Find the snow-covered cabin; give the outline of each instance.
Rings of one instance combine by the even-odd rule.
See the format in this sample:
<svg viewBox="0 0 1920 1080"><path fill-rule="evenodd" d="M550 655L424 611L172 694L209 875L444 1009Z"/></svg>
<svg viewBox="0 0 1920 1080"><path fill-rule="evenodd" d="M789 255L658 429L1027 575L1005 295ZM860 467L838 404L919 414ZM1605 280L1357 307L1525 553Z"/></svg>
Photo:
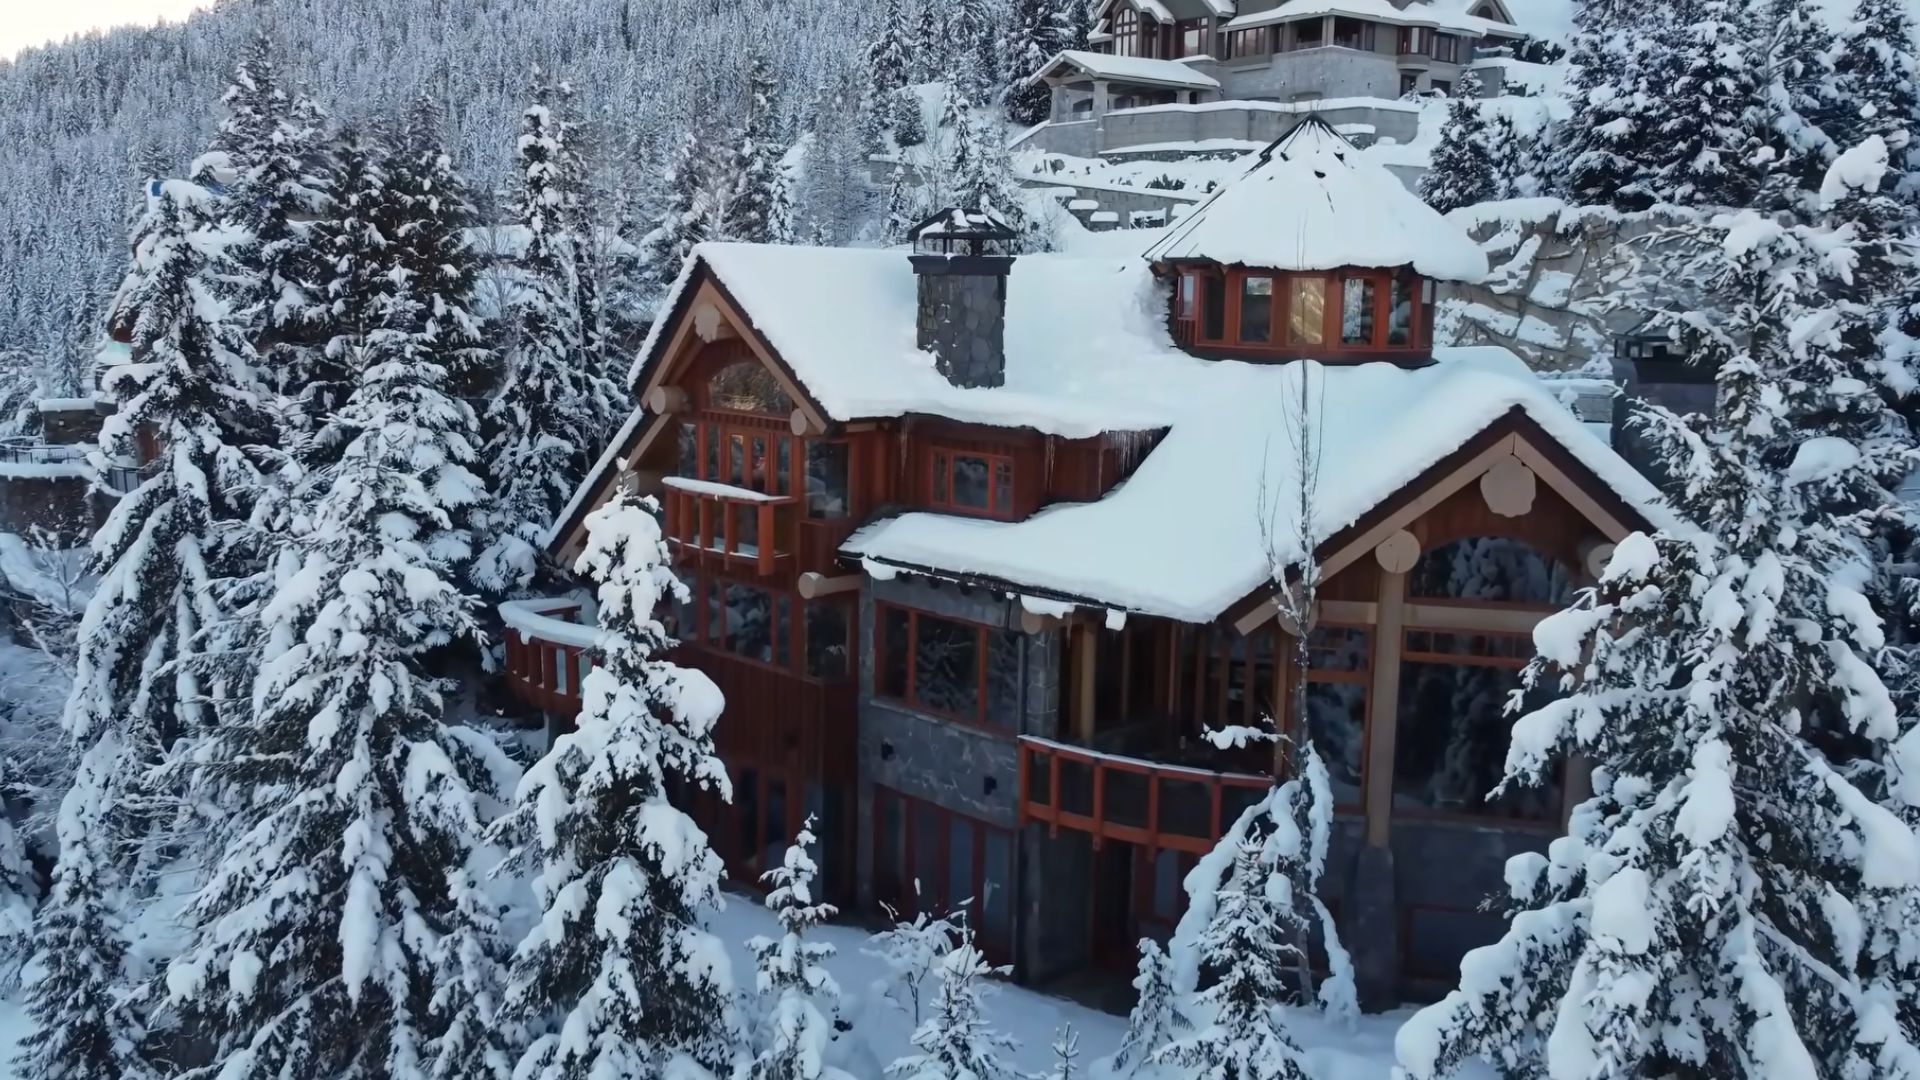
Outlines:
<svg viewBox="0 0 1920 1080"><path fill-rule="evenodd" d="M1180 912L1182 875L1274 777L1274 749L1214 751L1201 732L1272 717L1312 738L1332 770L1340 814L1327 888L1371 1006L1431 995L1451 981L1462 953L1497 936L1500 917L1478 911L1510 855L1550 843L1587 780L1573 767L1544 788L1486 797L1502 772L1510 721L1503 711L1538 622L1592 576L1620 537L1666 519L1657 493L1506 350L1432 347L1425 284L1486 272L1472 243L1317 124L1270 148L1263 162L1138 258L1006 255L991 217L941 214L918 231L914 253L711 243L695 249L632 373L637 408L551 534L556 555L579 550L585 514L623 483L658 496L688 602L671 614L682 660L711 674L729 700L717 739L734 781L734 802L696 808L736 881L754 882L811 812L832 897L848 906L944 911L966 903L986 948L1030 982L1106 968L1123 996L1140 936L1166 936ZM565 722L591 637L558 602L509 609L509 676L527 699ZM1288 583L1310 557L1324 583L1306 619L1287 616ZM1314 658L1305 672L1290 662L1302 631ZM1305 716L1284 716L1304 679Z"/></svg>

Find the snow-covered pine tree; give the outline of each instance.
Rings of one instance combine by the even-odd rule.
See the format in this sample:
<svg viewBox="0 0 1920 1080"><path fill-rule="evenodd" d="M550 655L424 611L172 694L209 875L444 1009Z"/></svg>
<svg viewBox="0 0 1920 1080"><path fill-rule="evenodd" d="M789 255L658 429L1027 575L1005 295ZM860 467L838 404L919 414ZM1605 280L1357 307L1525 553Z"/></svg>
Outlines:
<svg viewBox="0 0 1920 1080"><path fill-rule="evenodd" d="M940 984L926 1020L917 1027L911 1039L916 1052L900 1057L887 1068L887 1076L902 1080L1012 1080L1019 1075L1001 1056L1016 1044L992 1028L985 1017L981 983L987 977L1004 973L1005 969L992 967L974 944L970 927L962 926L960 943L939 961Z"/></svg>
<svg viewBox="0 0 1920 1080"><path fill-rule="evenodd" d="M398 203L388 191L389 148L380 134L349 130L341 134L336 153L337 165L326 192L331 214L311 227L310 245L324 272L311 286L327 333L318 362L307 365L304 381L293 390L310 429L300 448L304 467L319 470L334 462L356 434L342 425L342 408L361 374L356 365L363 361L368 338L387 318L392 285L387 275L397 263L391 244L398 230Z"/></svg>
<svg viewBox="0 0 1920 1080"><path fill-rule="evenodd" d="M920 912L910 919L902 919L889 907L886 912L896 920L893 927L873 935L866 953L880 959L888 971L885 995L910 1016L916 1030L922 1022L924 986L946 957L956 946L962 931L950 919Z"/></svg>
<svg viewBox="0 0 1920 1080"><path fill-rule="evenodd" d="M907 178L904 166L897 165L890 178L887 192L885 234L888 244L904 243L909 231L918 221L917 213L919 209L917 201L918 186L911 184Z"/></svg>
<svg viewBox="0 0 1920 1080"><path fill-rule="evenodd" d="M896 144L903 149L921 145L927 140L920 94L913 87L905 87L890 96L887 106L890 112L892 133Z"/></svg>
<svg viewBox="0 0 1920 1080"><path fill-rule="evenodd" d="M63 799L55 828L61 851L50 894L34 925L36 951L25 987L25 1010L34 1023L13 1061L21 1080L96 1080L101 1077L144 1080L158 1075L141 1053L145 1030L127 1005L126 943L106 816L117 794L125 790L127 749L110 731L92 745L81 761L72 786Z"/></svg>
<svg viewBox="0 0 1920 1080"><path fill-rule="evenodd" d="M768 57L756 48L748 57L746 122L729 169L735 185L726 227L729 238L752 243L789 243L792 239L792 211L789 179L783 163L786 151L778 136L777 98L779 89Z"/></svg>
<svg viewBox="0 0 1920 1080"><path fill-rule="evenodd" d="M1668 45L1644 23L1644 9L1621 0L1585 0L1574 7L1575 31L1569 52L1571 116L1553 129L1553 143L1543 172L1554 191L1577 205L1609 204L1625 209L1642 209L1654 200L1639 183L1644 177L1640 164L1659 118L1658 97L1644 79Z"/></svg>
<svg viewBox="0 0 1920 1080"><path fill-rule="evenodd" d="M1920 842L1910 825L1920 765L1878 669L1885 639L1867 591L1876 568L1862 538L1897 513L1893 488L1911 467L1915 440L1881 398L1880 385L1913 385L1905 362L1875 346L1881 312L1870 303L1897 265L1882 184L1887 149L1874 139L1837 157L1820 196L1828 210L1808 221L1744 210L1679 227L1662 239L1694 254L1665 272L1700 282L1707 300L1695 310L1655 313L1718 378L1716 415L1683 417L1646 407L1638 419L1672 473L1682 523L1624 539L1597 587L1539 626L1527 683L1567 693L1515 723L1506 782L1535 779L1561 754L1595 762L1594 794L1573 812L1567 839L1508 865L1513 920L1503 941L1475 953L1456 992L1411 1020L1396 1040L1400 1063L1418 1080L1452 1074L1467 1057L1488 1057L1517 1075L1920 1076L1912 1027L1897 1022L1899 983L1884 978L1887 953L1912 955L1909 917L1920 882ZM1904 821L1858 785L1883 783L1908 811Z"/></svg>
<svg viewBox="0 0 1920 1080"><path fill-rule="evenodd" d="M475 565L474 580L491 594L508 594L528 587L538 570L542 536L564 506L610 431L603 418L619 412L603 373L586 355L576 276L574 178L567 173L574 160L566 142L566 127L550 103L555 92L536 74L533 100L523 115L515 215L525 240L516 261L517 288L507 317L515 325L503 386L489 405L488 420L494 436L485 454L496 500L488 525L494 537Z"/></svg>
<svg viewBox="0 0 1920 1080"><path fill-rule="evenodd" d="M1673 7L1679 33L1670 53L1651 70L1660 94L1653 106L1651 143L1643 160L1649 169L1644 181L1656 202L1684 206L1745 206L1754 197L1768 168L1762 152L1773 134L1769 129L1778 110L1768 108L1765 98L1766 54L1755 36L1756 7L1743 0L1684 0Z"/></svg>
<svg viewBox="0 0 1920 1080"><path fill-rule="evenodd" d="M1067 49L1084 50L1092 47L1090 39L1095 27L1095 2L1091 0L1060 0L1066 9L1069 31Z"/></svg>
<svg viewBox="0 0 1920 1080"><path fill-rule="evenodd" d="M1838 115L1845 115L1851 107L1839 99L1840 87L1833 73L1834 35L1829 26L1830 16L1816 0L1775 0L1766 6L1755 55L1764 57L1762 88L1771 129L1766 138L1774 154L1773 169L1790 168L1808 189L1817 189L1837 150L1831 130Z"/></svg>
<svg viewBox="0 0 1920 1080"><path fill-rule="evenodd" d="M428 1005L439 1031L427 1080L509 1080L516 1041L499 1017L500 994L505 983L505 967L512 948L501 927L501 913L471 872L458 867L448 873L448 885L454 907L453 927L439 939L434 960L440 980Z"/></svg>
<svg viewBox="0 0 1920 1080"><path fill-rule="evenodd" d="M782 928L780 938L758 937L748 943L757 965L756 991L764 1009L755 1038L756 1054L750 1073L752 1080L846 1080L845 1074L827 1063L828 1050L840 1025L840 989L823 964L835 951L831 945L804 938L807 931L834 916L834 907L814 900L813 891L818 869L809 850L816 842L810 816L785 854L782 865L766 872L762 879L770 888L765 902Z"/></svg>
<svg viewBox="0 0 1920 1080"><path fill-rule="evenodd" d="M1186 1008L1195 1030L1160 1048L1152 1060L1197 1080L1308 1080L1301 1053L1280 1020L1278 1005L1287 998L1286 972L1297 966L1294 947L1287 942L1287 932L1266 896L1268 875L1262 859L1262 838L1250 834L1240 840L1227 881L1219 891L1213 916L1194 946L1206 988L1193 994Z"/></svg>
<svg viewBox="0 0 1920 1080"><path fill-rule="evenodd" d="M1180 1008L1173 980L1172 965L1166 952L1151 938L1143 938L1139 943L1140 957L1133 985L1136 993L1135 1003L1129 1015L1127 1029L1120 1046L1111 1059L1111 1071L1120 1076L1131 1076L1151 1060L1160 1049L1191 1031L1192 1025Z"/></svg>
<svg viewBox="0 0 1920 1080"><path fill-rule="evenodd" d="M1478 90L1478 78L1470 71L1461 78L1460 93L1448 104L1448 115L1429 169L1420 178L1419 194L1427 203L1443 213L1463 206L1508 197L1495 154L1508 157L1515 149L1509 145L1495 146L1491 141L1491 131Z"/></svg>
<svg viewBox="0 0 1920 1080"><path fill-rule="evenodd" d="M1912 128L1920 111L1920 72L1917 68L1912 17L1907 6L1894 0L1857 0L1850 18L1843 23L1835 39L1832 56L1833 108L1823 117L1826 133L1839 148L1856 146L1878 134L1895 154L1898 173L1911 170Z"/></svg>
<svg viewBox="0 0 1920 1080"><path fill-rule="evenodd" d="M1016 123L1031 126L1047 120L1051 109L1051 89L1042 83L1029 83L1030 78L1058 53L1072 47L1069 42L1072 31L1068 7L1072 0L1014 0L1013 22L1008 34L1006 52L1008 57L1007 84L1004 93L1010 118Z"/></svg>
<svg viewBox="0 0 1920 1080"><path fill-rule="evenodd" d="M419 303L420 323L415 327L431 357L447 374L446 389L455 396L472 399L484 396L497 373L499 356L488 343L485 322L473 307L482 262L469 237L479 223L467 184L455 166L444 140L445 119L436 98L424 92L413 100L404 129L385 168L402 223L390 240L396 251L395 263L406 272L410 292Z"/></svg>
<svg viewBox="0 0 1920 1080"><path fill-rule="evenodd" d="M39 898L24 840L8 809L16 780L10 775L12 762L0 761L0 993L11 993L15 988L15 978L31 947L30 940L35 906Z"/></svg>
<svg viewBox="0 0 1920 1080"><path fill-rule="evenodd" d="M376 306L382 322L353 344L356 381L338 423L351 436L337 463L312 478L311 511L279 560L278 588L257 613L264 649L249 716L212 734L197 761L229 793L238 822L211 875L187 909L188 945L169 967L165 986L188 1039L207 1046L205 1074L235 1080L291 1076L425 1078L449 1018L436 1010L436 988L472 977L465 950L446 942L489 932L460 893L461 872L482 834L483 802L512 767L487 736L446 723L440 684L421 667L426 654L476 632L471 603L451 580L443 557L453 514L482 489L473 470L472 411L444 391L445 376L416 331L423 317L403 273L389 267ZM369 206L352 212L381 220L400 213Z"/></svg>
<svg viewBox="0 0 1920 1080"><path fill-rule="evenodd" d="M532 868L542 916L517 950L503 1003L505 1019L526 1026L533 1039L520 1058L517 1074L577 1080L600 1076L658 1076L677 1055L719 1073L732 1067L738 1040L728 1006L733 984L723 947L703 926L719 901L720 861L697 826L667 799L668 786L730 794L725 769L712 750L712 730L725 703L706 675L674 666L663 657L670 639L654 613L668 597L686 593L666 567L667 550L650 503L621 494L588 517L588 542L577 569L597 582L600 628L594 667L582 682L583 707L576 731L562 736L520 782L516 808L497 828L515 848L515 862Z"/></svg>
<svg viewBox="0 0 1920 1080"><path fill-rule="evenodd" d="M867 47L865 55L870 101L881 102L909 84L913 77L912 30L902 0L887 0L875 27L875 36Z"/></svg>
<svg viewBox="0 0 1920 1080"><path fill-rule="evenodd" d="M223 99L228 111L213 145L233 177L219 200L221 214L244 239L227 252L227 265L222 268L223 292L258 349L269 382L288 397L332 370L319 349L327 326L325 298L315 291L327 270L300 223L331 212L328 189L331 166L321 127L325 115L310 98L287 92L267 37L259 35L248 44Z"/></svg>
<svg viewBox="0 0 1920 1080"><path fill-rule="evenodd" d="M714 237L716 225L705 196L709 187L711 167L704 133L696 126L682 134L667 162L660 184L664 194L658 222L643 242L649 283L661 293L677 279L686 260L696 245Z"/></svg>
<svg viewBox="0 0 1920 1080"><path fill-rule="evenodd" d="M1082 1075L1079 1065L1080 1050L1078 1034L1069 1023L1057 1033L1051 1048L1054 1054L1054 1062L1044 1080L1076 1080Z"/></svg>
<svg viewBox="0 0 1920 1080"><path fill-rule="evenodd" d="M920 84L948 79L952 73L949 55L952 50L952 41L949 37L945 6L936 0L918 0L911 41L912 72L911 83Z"/></svg>
<svg viewBox="0 0 1920 1080"><path fill-rule="evenodd" d="M937 63L941 78L947 82L951 91L958 91L974 108L985 108L994 104L1001 85L999 81L999 23L995 21L995 5L989 0L952 0L945 30L945 40L940 44Z"/></svg>

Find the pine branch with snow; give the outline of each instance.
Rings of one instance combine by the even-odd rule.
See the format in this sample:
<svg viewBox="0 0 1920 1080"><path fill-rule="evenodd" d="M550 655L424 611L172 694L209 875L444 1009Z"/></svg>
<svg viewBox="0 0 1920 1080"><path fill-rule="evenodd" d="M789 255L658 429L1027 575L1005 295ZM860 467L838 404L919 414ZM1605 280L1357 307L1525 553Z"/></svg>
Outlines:
<svg viewBox="0 0 1920 1080"><path fill-rule="evenodd" d="M959 943L939 961L939 986L926 1020L916 1028L912 1040L915 1051L890 1064L886 1075L897 1080L1011 1080L1018 1075L1001 1057L1015 1044L991 1028L984 1015L982 980L1007 970L991 966L973 943L970 929L963 927Z"/></svg>
<svg viewBox="0 0 1920 1080"><path fill-rule="evenodd" d="M593 669L582 682L582 709L576 731L562 736L520 782L514 810L496 828L514 848L514 865L531 867L541 917L516 950L501 1014L532 1036L517 1065L519 1074L579 1080L594 1076L657 1075L677 1059L722 1074L733 1067L739 1040L729 1006L734 984L722 945L705 929L706 917L720 905L721 865L700 829L667 799L668 786L731 795L726 772L713 750L712 734L724 703L711 679L663 659L671 640L654 613L668 598L685 593L667 567L667 549L650 504L621 494L588 518L589 540L576 569L596 582L601 630Z"/></svg>
<svg viewBox="0 0 1920 1080"><path fill-rule="evenodd" d="M920 912L910 919L902 920L889 908L887 913L895 919L894 927L871 936L866 953L882 960L889 973L882 992L911 1017L916 1028L923 1022L922 1009L925 984L961 939L962 931L953 920Z"/></svg>
<svg viewBox="0 0 1920 1080"><path fill-rule="evenodd" d="M1120 1076L1132 1076L1162 1049L1191 1030L1192 1024L1180 1009L1172 965L1166 952L1151 938L1143 938L1139 943L1140 958L1132 985L1136 993L1135 1003L1129 1014L1126 1032L1119 1047L1111 1059L1111 1071Z"/></svg>
<svg viewBox="0 0 1920 1080"><path fill-rule="evenodd" d="M758 937L748 943L756 962L756 991L760 1006L755 1058L749 1074L756 1080L844 1080L845 1074L828 1064L830 1046L845 1024L841 1017L840 990L824 964L836 952L831 945L805 940L805 933L834 916L834 906L814 901L813 892L818 869L809 851L816 843L810 816L785 854L781 865L761 875L769 890L765 902L782 927L780 938Z"/></svg>

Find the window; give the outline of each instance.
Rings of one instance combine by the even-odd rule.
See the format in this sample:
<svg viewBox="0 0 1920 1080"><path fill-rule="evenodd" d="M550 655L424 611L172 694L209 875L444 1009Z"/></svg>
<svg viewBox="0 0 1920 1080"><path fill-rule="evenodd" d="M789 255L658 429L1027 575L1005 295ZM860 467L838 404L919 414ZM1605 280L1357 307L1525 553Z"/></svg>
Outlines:
<svg viewBox="0 0 1920 1080"><path fill-rule="evenodd" d="M1557 821L1563 799L1559 775L1549 773L1539 785L1516 785L1495 799L1490 793L1502 781L1512 725L1519 714L1508 714L1507 703L1520 686L1520 669L1532 653L1531 640L1523 635L1468 632L1410 630L1406 632L1400 676L1394 778L1394 800L1397 812L1491 817L1548 823ZM1537 707L1541 700L1532 700L1525 708Z"/></svg>
<svg viewBox="0 0 1920 1080"><path fill-rule="evenodd" d="M1316 18L1293 23L1294 28L1293 49L1298 50L1319 47L1325 43L1325 18Z"/></svg>
<svg viewBox="0 0 1920 1080"><path fill-rule="evenodd" d="M874 850L874 898L908 919L919 912L941 917L964 910L977 932L981 948L991 960L1005 961L1011 954L1014 868L1014 847L1012 833L881 786L874 787L875 846Z"/></svg>
<svg viewBox="0 0 1920 1080"><path fill-rule="evenodd" d="M1429 85L1430 90L1439 95L1444 96L1449 96L1452 91L1452 83L1446 80L1432 79Z"/></svg>
<svg viewBox="0 0 1920 1080"><path fill-rule="evenodd" d="M725 410L784 416L792 414L793 404L772 373L756 361L742 361L725 366L708 381L708 407Z"/></svg>
<svg viewBox="0 0 1920 1080"><path fill-rule="evenodd" d="M830 600L809 601L805 610L806 674L810 677L829 680L843 679L851 675L852 640L850 635L854 620L847 601Z"/></svg>
<svg viewBox="0 0 1920 1080"><path fill-rule="evenodd" d="M1019 636L1011 632L883 604L877 608L879 621L876 694L916 709L1010 732L1018 730L1021 654Z"/></svg>
<svg viewBox="0 0 1920 1080"><path fill-rule="evenodd" d="M1342 281L1341 341L1343 345L1366 347L1374 345L1375 326L1376 280L1368 276L1349 276Z"/></svg>
<svg viewBox="0 0 1920 1080"><path fill-rule="evenodd" d="M1326 279L1319 277L1295 276L1289 279L1288 343L1294 345L1321 345L1325 340Z"/></svg>
<svg viewBox="0 0 1920 1080"><path fill-rule="evenodd" d="M720 643L725 650L745 658L786 668L791 663L792 598L751 585L729 584L725 586Z"/></svg>
<svg viewBox="0 0 1920 1080"><path fill-rule="evenodd" d="M1436 33L1433 37L1433 56L1436 61L1447 63L1457 63L1459 59L1459 49L1460 39L1452 35Z"/></svg>
<svg viewBox="0 0 1920 1080"><path fill-rule="evenodd" d="M1305 687L1306 729L1328 770L1336 805L1357 806L1363 802L1365 769L1366 725L1370 683L1371 632L1364 628L1320 626L1310 632L1308 644L1312 654Z"/></svg>
<svg viewBox="0 0 1920 1080"><path fill-rule="evenodd" d="M1122 56L1140 56L1140 17L1137 11L1123 5L1116 8L1112 22L1114 54Z"/></svg>
<svg viewBox="0 0 1920 1080"><path fill-rule="evenodd" d="M1207 19L1184 21L1178 24L1179 37L1177 58L1208 55L1212 52L1210 27Z"/></svg>
<svg viewBox="0 0 1920 1080"><path fill-rule="evenodd" d="M1421 598L1535 605L1556 609L1564 608L1572 599L1576 588L1571 575L1558 561L1547 558L1523 542L1504 537L1490 536L1459 539L1424 551L1407 578L1408 595Z"/></svg>
<svg viewBox="0 0 1920 1080"><path fill-rule="evenodd" d="M1335 17L1334 22L1334 30L1333 41L1336 46L1359 50L1372 50L1374 41L1374 24L1365 20L1347 17Z"/></svg>
<svg viewBox="0 0 1920 1080"><path fill-rule="evenodd" d="M849 514L849 445L840 441L809 441L806 446L806 486L809 517L817 519L839 519Z"/></svg>
<svg viewBox="0 0 1920 1080"><path fill-rule="evenodd" d="M1433 337L1433 321L1436 289L1435 282L1431 279L1420 279L1421 305L1419 339L1422 344L1431 346Z"/></svg>
<svg viewBox="0 0 1920 1080"><path fill-rule="evenodd" d="M1428 32L1425 28L1405 27L1399 30L1398 35L1397 52L1401 55L1421 55L1427 51L1428 39ZM1405 88L1403 75L1403 91Z"/></svg>
<svg viewBox="0 0 1920 1080"><path fill-rule="evenodd" d="M1201 277L1202 299L1200 338L1206 341L1221 341L1225 335L1225 278L1217 274L1208 274Z"/></svg>
<svg viewBox="0 0 1920 1080"><path fill-rule="evenodd" d="M1397 275L1391 280L1387 330L1387 346L1392 347L1405 347L1413 344L1413 302L1414 280L1406 275Z"/></svg>
<svg viewBox="0 0 1920 1080"><path fill-rule="evenodd" d="M684 477L695 477L699 476L698 429L696 424L684 421L680 426L678 441L678 473Z"/></svg>
<svg viewBox="0 0 1920 1080"><path fill-rule="evenodd" d="M1270 340L1272 323L1273 279L1267 276L1248 274L1241 278L1242 283L1238 340L1242 343L1265 343Z"/></svg>
<svg viewBox="0 0 1920 1080"><path fill-rule="evenodd" d="M1400 75L1400 88L1399 92L1402 97L1415 93L1418 87L1418 77L1416 73L1407 72Z"/></svg>
<svg viewBox="0 0 1920 1080"><path fill-rule="evenodd" d="M1227 34L1227 50L1229 59L1241 59L1265 55L1269 50L1267 28L1233 31Z"/></svg>
<svg viewBox="0 0 1920 1080"><path fill-rule="evenodd" d="M999 455L943 450L935 450L933 454L931 506L956 512L1009 518L1013 512L1013 463L1011 458Z"/></svg>

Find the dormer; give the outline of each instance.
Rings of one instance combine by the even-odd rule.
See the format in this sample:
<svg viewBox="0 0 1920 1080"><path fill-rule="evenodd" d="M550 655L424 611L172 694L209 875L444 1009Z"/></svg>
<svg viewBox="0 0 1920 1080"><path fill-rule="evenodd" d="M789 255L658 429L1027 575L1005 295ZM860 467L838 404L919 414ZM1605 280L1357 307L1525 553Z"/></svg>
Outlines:
<svg viewBox="0 0 1920 1080"><path fill-rule="evenodd" d="M1329 363L1384 361L1415 367L1432 361L1435 298L1440 282L1477 282L1486 275L1486 258L1465 230L1448 221L1317 117L1310 117L1264 150L1246 174L1223 188L1146 252L1158 275L1169 284L1169 326L1179 347L1204 358L1276 361L1309 358Z"/></svg>

